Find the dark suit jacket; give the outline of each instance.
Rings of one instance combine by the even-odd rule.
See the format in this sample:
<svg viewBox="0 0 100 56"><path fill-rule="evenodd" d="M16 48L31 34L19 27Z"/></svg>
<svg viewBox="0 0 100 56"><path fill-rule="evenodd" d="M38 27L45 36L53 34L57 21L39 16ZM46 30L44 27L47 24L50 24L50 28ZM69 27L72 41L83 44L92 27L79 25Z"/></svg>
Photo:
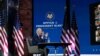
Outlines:
<svg viewBox="0 0 100 56"><path fill-rule="evenodd" d="M45 41L45 39L42 39L36 35L35 35L32 40L33 45L36 45L40 43L44 43Z"/></svg>

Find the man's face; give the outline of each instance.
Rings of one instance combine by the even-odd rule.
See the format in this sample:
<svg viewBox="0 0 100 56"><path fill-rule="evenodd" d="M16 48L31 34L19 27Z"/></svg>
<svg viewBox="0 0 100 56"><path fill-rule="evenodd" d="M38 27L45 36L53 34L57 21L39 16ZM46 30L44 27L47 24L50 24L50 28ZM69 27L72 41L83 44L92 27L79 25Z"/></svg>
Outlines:
<svg viewBox="0 0 100 56"><path fill-rule="evenodd" d="M42 35L42 30L41 28L38 32L38 35Z"/></svg>
<svg viewBox="0 0 100 56"><path fill-rule="evenodd" d="M42 36L43 32L41 28L38 28L37 30L37 34L38 36Z"/></svg>

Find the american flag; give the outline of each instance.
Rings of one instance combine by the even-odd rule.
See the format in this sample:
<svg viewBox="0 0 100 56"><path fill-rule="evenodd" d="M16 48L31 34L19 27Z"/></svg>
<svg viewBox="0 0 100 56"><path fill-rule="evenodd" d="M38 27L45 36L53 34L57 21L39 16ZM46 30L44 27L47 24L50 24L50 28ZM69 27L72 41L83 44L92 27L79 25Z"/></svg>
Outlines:
<svg viewBox="0 0 100 56"><path fill-rule="evenodd" d="M75 15L75 11L73 11L72 19L71 26L71 34L74 36L75 40L75 47L74 52L76 56L80 56L80 49L78 36L78 30L76 20Z"/></svg>
<svg viewBox="0 0 100 56"><path fill-rule="evenodd" d="M20 22L18 13L16 13L16 17L14 26L13 27L13 35L14 39L15 47L17 51L18 56L23 56L24 54L24 42L23 44L24 38L22 32L22 30Z"/></svg>
<svg viewBox="0 0 100 56"><path fill-rule="evenodd" d="M61 42L66 43L71 43L70 47L69 45L67 49L66 47L66 50L67 52L66 51L67 55L68 56L72 53L72 46L74 48L73 42L74 44L74 39L70 36L72 36L70 33L70 1L68 0L66 0L66 9L64 18L63 27L62 31Z"/></svg>
<svg viewBox="0 0 100 56"><path fill-rule="evenodd" d="M0 48L2 52L3 56L8 56L9 52L8 54L8 40L7 33L4 26L5 26L5 18L3 17L3 13L4 13L1 9L0 14Z"/></svg>
<svg viewBox="0 0 100 56"><path fill-rule="evenodd" d="M62 31L61 42L66 43L71 43L70 47L69 45L67 49L66 47L67 52L66 52L68 56L73 53L74 53L74 56L76 56L76 51L80 49L77 48L76 50L76 37L75 39L76 36L72 30L72 28L70 26L70 1L68 0L66 2L66 6L67 6L64 18L63 28ZM77 53L78 53L78 52L77 51Z"/></svg>
<svg viewBox="0 0 100 56"><path fill-rule="evenodd" d="M71 43L72 44L70 39L70 35L69 32L68 34L69 30L62 29L62 33L61 40L62 43ZM67 49L66 47L66 52L68 56L72 53L72 49L71 44L70 47L69 45Z"/></svg>

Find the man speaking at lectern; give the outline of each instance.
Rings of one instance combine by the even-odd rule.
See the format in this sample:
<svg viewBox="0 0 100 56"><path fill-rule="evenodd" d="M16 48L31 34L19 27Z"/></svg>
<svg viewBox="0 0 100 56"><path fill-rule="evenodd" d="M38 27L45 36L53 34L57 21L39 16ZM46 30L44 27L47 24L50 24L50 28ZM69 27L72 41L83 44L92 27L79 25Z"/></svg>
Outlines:
<svg viewBox="0 0 100 56"><path fill-rule="evenodd" d="M33 45L36 45L40 43L45 43L45 36L46 38L48 34L44 34L43 30L41 29L43 28L37 28L36 31L36 33L33 38ZM43 47L39 47L39 49L41 49L43 51L42 56L45 56L45 51L48 55L49 51L49 49ZM46 56L47 56L47 55L46 54Z"/></svg>

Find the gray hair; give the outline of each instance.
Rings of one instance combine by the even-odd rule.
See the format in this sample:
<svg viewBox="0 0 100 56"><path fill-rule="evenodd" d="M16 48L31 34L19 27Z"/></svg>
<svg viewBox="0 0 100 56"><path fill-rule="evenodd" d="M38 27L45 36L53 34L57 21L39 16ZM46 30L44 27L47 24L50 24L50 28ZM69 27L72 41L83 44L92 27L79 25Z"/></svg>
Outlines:
<svg viewBox="0 0 100 56"><path fill-rule="evenodd" d="M42 30L41 28L37 28L36 31L37 35L39 31L43 31Z"/></svg>

